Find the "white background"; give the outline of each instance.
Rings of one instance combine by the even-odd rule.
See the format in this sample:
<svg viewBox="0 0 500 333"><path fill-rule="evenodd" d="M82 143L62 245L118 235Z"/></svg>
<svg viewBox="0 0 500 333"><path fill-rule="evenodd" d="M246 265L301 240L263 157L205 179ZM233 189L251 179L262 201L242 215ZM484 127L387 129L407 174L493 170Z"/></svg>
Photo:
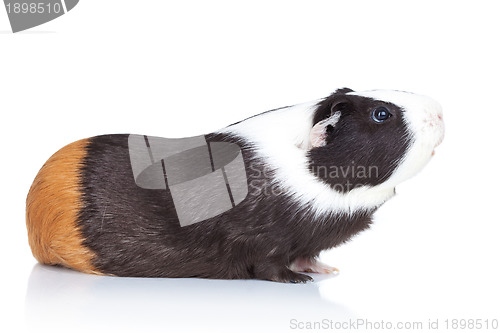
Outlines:
<svg viewBox="0 0 500 333"><path fill-rule="evenodd" d="M1 322L10 331L136 331L142 328L162 332L203 331L225 332L248 331L296 331L290 321L347 320L366 319L373 322L422 321L425 329L429 319L438 320L442 330L446 319L500 319L500 273L498 258L500 251L498 149L500 54L499 47L500 9L497 1L228 1L164 1L82 0L73 10L58 19L22 33L12 34L4 8L0 7L1 210ZM305 285L289 285L260 281L220 281L189 279L135 279L100 277L37 265L28 246L24 219L25 199L30 185L42 163L60 147L78 139L106 133L137 133L170 137L182 137L206 133L264 110L320 98L345 85L356 90L382 88L412 91L432 96L443 105L447 137L428 166L419 175L398 187L398 195L377 212L374 226L344 246L324 253L323 260L341 270L337 278L316 277L316 282Z"/></svg>

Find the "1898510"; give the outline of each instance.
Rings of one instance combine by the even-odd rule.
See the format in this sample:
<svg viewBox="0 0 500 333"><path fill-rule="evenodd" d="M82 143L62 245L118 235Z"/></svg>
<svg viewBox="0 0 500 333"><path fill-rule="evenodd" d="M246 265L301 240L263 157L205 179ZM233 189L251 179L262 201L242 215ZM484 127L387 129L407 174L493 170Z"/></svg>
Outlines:
<svg viewBox="0 0 500 333"><path fill-rule="evenodd" d="M62 13L63 9L60 3L56 2L51 3L39 2L38 3L34 2L26 3L28 2L17 2L15 3L6 3L6 8L8 13L21 14L19 13L28 14L34 14L53 13L57 13L55 14Z"/></svg>

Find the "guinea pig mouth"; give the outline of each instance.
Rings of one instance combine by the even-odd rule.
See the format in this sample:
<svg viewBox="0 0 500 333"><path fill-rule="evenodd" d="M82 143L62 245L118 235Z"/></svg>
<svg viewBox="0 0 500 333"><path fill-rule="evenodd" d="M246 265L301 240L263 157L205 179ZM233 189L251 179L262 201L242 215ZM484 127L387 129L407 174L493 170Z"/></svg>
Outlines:
<svg viewBox="0 0 500 333"><path fill-rule="evenodd" d="M431 156L434 156L435 154L435 149L443 142L444 138L444 136L441 136L438 141L434 147L434 149L432 151Z"/></svg>
<svg viewBox="0 0 500 333"><path fill-rule="evenodd" d="M442 132L442 133L435 146L436 147L438 147L443 142L444 138L444 128Z"/></svg>
<svg viewBox="0 0 500 333"><path fill-rule="evenodd" d="M434 156L435 154L435 149L443 142L444 138L444 132L439 138L435 145L434 144L434 149L432 151L431 156Z"/></svg>

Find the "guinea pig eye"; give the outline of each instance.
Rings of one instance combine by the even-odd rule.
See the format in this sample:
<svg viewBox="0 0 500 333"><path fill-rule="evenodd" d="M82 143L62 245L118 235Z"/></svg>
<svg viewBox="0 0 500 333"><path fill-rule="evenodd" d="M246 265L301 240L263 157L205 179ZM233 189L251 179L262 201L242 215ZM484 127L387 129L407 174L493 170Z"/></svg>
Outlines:
<svg viewBox="0 0 500 333"><path fill-rule="evenodd" d="M371 116L374 122L375 121L376 123L380 123L384 122L389 119L392 115L389 110L386 107L380 106L373 110Z"/></svg>

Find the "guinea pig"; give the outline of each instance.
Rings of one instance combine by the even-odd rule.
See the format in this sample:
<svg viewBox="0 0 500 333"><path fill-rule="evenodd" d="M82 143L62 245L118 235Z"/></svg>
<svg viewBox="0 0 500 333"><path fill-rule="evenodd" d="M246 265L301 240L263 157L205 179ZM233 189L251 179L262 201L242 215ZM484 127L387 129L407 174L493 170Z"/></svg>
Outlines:
<svg viewBox="0 0 500 333"><path fill-rule="evenodd" d="M206 135L182 139L166 139L141 135L104 135L81 140L65 146L48 159L35 178L27 197L26 219L29 242L34 256L40 263L65 266L83 272L106 275L134 277L192 277L222 279L257 279L294 283L310 281L311 277L300 272L337 273L336 269L316 260L321 251L338 246L370 226L374 212L395 194L395 186L416 174L428 162L445 135L441 105L428 97L401 91L378 90L358 92L343 87L321 100L267 111Z"/></svg>

